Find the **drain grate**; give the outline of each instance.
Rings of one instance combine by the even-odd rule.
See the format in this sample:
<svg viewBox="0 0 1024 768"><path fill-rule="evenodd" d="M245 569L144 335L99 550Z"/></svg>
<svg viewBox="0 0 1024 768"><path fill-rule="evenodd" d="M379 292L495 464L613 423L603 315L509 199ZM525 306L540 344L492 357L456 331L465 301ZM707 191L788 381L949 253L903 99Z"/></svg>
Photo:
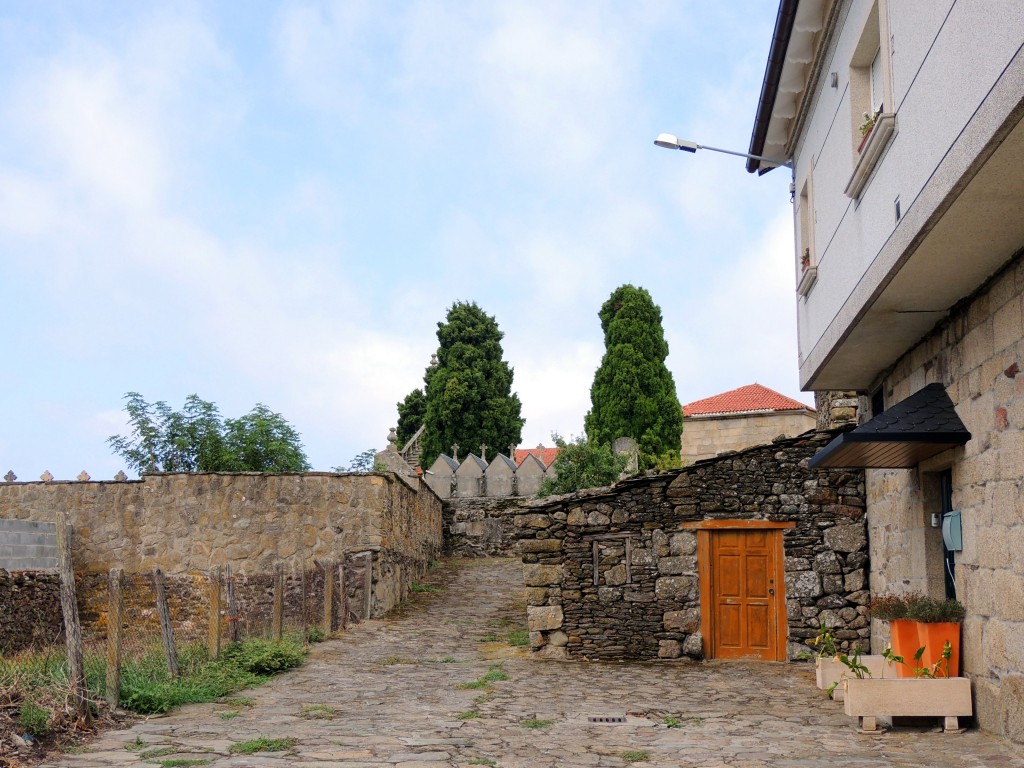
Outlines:
<svg viewBox="0 0 1024 768"><path fill-rule="evenodd" d="M587 720L592 723L625 723L627 719L623 716L591 716Z"/></svg>

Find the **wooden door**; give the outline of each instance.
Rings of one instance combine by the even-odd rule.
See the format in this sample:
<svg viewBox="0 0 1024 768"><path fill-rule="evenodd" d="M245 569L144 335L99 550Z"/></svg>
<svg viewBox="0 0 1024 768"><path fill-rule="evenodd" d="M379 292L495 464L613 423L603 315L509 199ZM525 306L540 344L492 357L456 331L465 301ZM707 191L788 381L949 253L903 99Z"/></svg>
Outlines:
<svg viewBox="0 0 1024 768"><path fill-rule="evenodd" d="M704 610L710 610L711 637L711 658L777 660L785 658L784 616L780 609L784 604L784 589L782 562L782 531L777 529L731 529L710 531L711 586L704 592L711 600Z"/></svg>

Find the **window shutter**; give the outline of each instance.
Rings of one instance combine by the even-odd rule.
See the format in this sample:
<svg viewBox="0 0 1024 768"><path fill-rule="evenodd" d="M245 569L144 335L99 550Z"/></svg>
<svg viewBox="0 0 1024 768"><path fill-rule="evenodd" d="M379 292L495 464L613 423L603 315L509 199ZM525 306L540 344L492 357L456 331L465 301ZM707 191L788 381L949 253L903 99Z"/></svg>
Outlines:
<svg viewBox="0 0 1024 768"><path fill-rule="evenodd" d="M880 49L875 54L870 65L870 97L871 115L875 114L882 110L883 106L884 92L882 81L882 71Z"/></svg>

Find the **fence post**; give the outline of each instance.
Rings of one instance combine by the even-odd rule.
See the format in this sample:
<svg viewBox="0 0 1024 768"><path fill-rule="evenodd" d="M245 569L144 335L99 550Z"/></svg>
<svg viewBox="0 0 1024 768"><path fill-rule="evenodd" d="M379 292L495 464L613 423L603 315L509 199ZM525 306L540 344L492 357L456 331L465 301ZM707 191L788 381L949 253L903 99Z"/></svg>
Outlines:
<svg viewBox="0 0 1024 768"><path fill-rule="evenodd" d="M231 642L237 642L239 638L239 621L236 610L234 586L234 580L232 576L230 564L225 565L225 574L227 598L228 630L228 637Z"/></svg>
<svg viewBox="0 0 1024 768"><path fill-rule="evenodd" d="M364 586L364 603L363 620L369 620L372 616L372 605L373 555L372 551L367 551L365 557Z"/></svg>
<svg viewBox="0 0 1024 768"><path fill-rule="evenodd" d="M344 558L338 566L339 596L340 628L343 632L348 630L348 599Z"/></svg>
<svg viewBox="0 0 1024 768"><path fill-rule="evenodd" d="M78 612L70 542L71 532L64 509L58 509L56 513L56 525L61 605L64 622L70 681L72 686L73 706L78 717L84 719L88 719L87 693L85 683L82 636Z"/></svg>
<svg viewBox="0 0 1024 768"><path fill-rule="evenodd" d="M119 705L121 664L121 655L123 636L123 618L122 569L114 568L109 571L108 578L107 654L106 679L106 700L111 709L116 709Z"/></svg>
<svg viewBox="0 0 1024 768"><path fill-rule="evenodd" d="M156 603L161 629L161 638L168 666L170 677L175 680L179 675L179 669L175 649L173 631L166 593L164 574L158 567L153 573L153 579Z"/></svg>
<svg viewBox="0 0 1024 768"><path fill-rule="evenodd" d="M324 563L324 601L323 630L326 637L333 633L334 625L334 565L333 561L329 560Z"/></svg>
<svg viewBox="0 0 1024 768"><path fill-rule="evenodd" d="M284 585L284 563L278 562L275 566L272 618L272 635L274 640L278 642L282 641L283 631Z"/></svg>
<svg viewBox="0 0 1024 768"><path fill-rule="evenodd" d="M221 634L221 572L219 566L215 566L210 573L209 584L209 622L208 651L211 659L217 658L220 652Z"/></svg>

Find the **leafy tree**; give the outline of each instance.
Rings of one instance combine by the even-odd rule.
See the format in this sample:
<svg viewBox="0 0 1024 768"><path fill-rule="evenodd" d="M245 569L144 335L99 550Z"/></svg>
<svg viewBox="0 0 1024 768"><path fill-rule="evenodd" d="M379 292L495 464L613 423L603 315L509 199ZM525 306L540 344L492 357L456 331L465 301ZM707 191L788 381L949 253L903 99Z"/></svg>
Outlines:
<svg viewBox="0 0 1024 768"><path fill-rule="evenodd" d="M426 412L426 398L423 390L417 388L410 392L402 401L397 404L398 413L397 434L399 446L405 446L419 428L423 425Z"/></svg>
<svg viewBox="0 0 1024 768"><path fill-rule="evenodd" d="M659 458L671 451L678 453L682 428L682 413L672 376L665 364L669 349L664 337L661 311L645 289L625 284L614 291L599 312L606 350L591 387L592 407L584 420L588 440L600 444L611 444L619 437L628 436L636 440L639 447L641 468L653 467Z"/></svg>
<svg viewBox="0 0 1024 768"><path fill-rule="evenodd" d="M375 448L369 448L354 456L347 467L338 466L333 468L332 471L337 472L368 472L375 471L378 466L376 460L377 452Z"/></svg>
<svg viewBox="0 0 1024 768"><path fill-rule="evenodd" d="M560 450L553 463L555 477L545 479L537 496L569 493L588 488L607 486L617 481L628 460L627 456L614 454L609 444L600 444L588 441L587 437L582 435L568 442L558 434L552 434L552 439Z"/></svg>
<svg viewBox="0 0 1024 768"><path fill-rule="evenodd" d="M488 315L475 303L460 302L453 305L448 311L445 322L438 323L437 335L440 345L437 354L437 365L428 369L426 377L424 432L421 466L429 467L440 453L450 451L453 443L458 443L464 452L477 451L482 443L498 451L520 442L524 420L521 416L521 403L517 394L512 393L513 369L503 358L501 343L503 336L494 318Z"/></svg>
<svg viewBox="0 0 1024 768"><path fill-rule="evenodd" d="M114 435L107 440L114 452L124 458L129 467L140 473L150 471L176 472L247 471L280 472L307 471L310 467L301 446L300 436L282 416L258 403L250 413L236 419L222 420L217 406L193 394L187 398L182 411L174 411L164 400L148 404L139 393L130 392L125 395L125 407L132 430L129 436Z"/></svg>

